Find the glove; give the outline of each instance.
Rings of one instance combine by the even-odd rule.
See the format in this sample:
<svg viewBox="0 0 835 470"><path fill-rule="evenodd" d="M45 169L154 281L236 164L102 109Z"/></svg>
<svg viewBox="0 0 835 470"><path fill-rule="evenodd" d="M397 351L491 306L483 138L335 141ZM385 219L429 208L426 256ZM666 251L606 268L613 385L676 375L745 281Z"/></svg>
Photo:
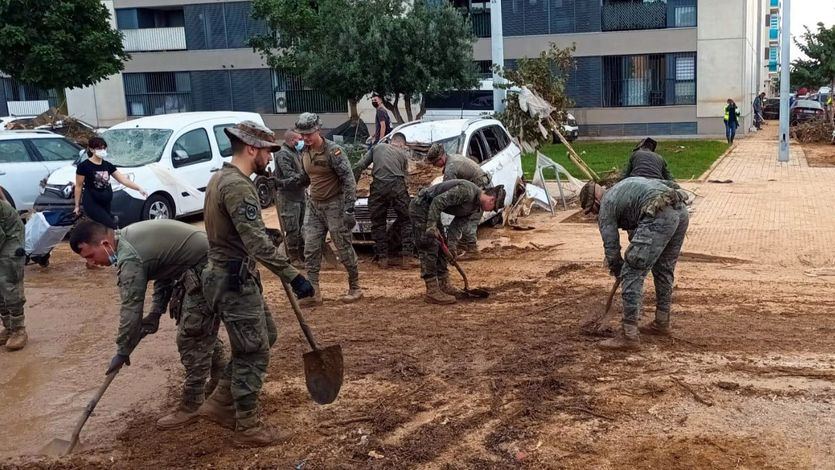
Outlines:
<svg viewBox="0 0 835 470"><path fill-rule="evenodd" d="M618 278L621 276L621 272L623 264L624 263L622 259L617 259L609 264L610 274L614 277Z"/></svg>
<svg viewBox="0 0 835 470"><path fill-rule="evenodd" d="M112 358L109 367L106 372L106 376L119 370L123 365L130 366L130 361L129 356L125 355L117 354Z"/></svg>
<svg viewBox="0 0 835 470"><path fill-rule="evenodd" d="M303 275L299 274L292 280L290 284L292 288L294 293L298 299L304 299L302 298L312 297L315 293L312 285Z"/></svg>
<svg viewBox="0 0 835 470"><path fill-rule="evenodd" d="M143 335L148 335L156 333L158 331L160 319L162 312L151 312L141 320L141 331Z"/></svg>
<svg viewBox="0 0 835 470"><path fill-rule="evenodd" d="M356 224L356 221L353 208L344 212L343 219L344 224L346 228L350 231L352 231Z"/></svg>

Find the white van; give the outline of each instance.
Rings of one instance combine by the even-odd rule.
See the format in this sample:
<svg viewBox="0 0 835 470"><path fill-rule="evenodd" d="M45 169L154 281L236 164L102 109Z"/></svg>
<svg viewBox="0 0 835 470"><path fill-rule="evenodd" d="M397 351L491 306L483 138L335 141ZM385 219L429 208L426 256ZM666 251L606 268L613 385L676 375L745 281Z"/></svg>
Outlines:
<svg viewBox="0 0 835 470"><path fill-rule="evenodd" d="M258 113L236 112L191 112L144 117L113 126L102 134L108 145L108 160L130 179L138 183L149 195L146 200L137 192L114 182L113 189L112 213L123 227L140 220L177 218L203 212L205 190L211 175L220 169L224 161L231 159L231 144L223 130L247 119L262 124L262 117ZM72 186L75 180L75 165L70 165L57 170L50 175L41 195L35 202L35 210L72 210L74 206ZM270 195L272 191L266 178L256 180L260 194Z"/></svg>

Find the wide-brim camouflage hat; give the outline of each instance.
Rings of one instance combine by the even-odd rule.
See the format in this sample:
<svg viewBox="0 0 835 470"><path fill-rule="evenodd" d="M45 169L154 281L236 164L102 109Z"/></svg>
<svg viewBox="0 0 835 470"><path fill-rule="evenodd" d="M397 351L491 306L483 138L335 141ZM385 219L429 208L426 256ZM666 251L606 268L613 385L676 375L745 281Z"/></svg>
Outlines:
<svg viewBox="0 0 835 470"><path fill-rule="evenodd" d="M278 150L281 146L276 141L276 137L273 131L262 125L252 121L247 120L239 123L232 127L223 128L228 137L234 137L240 140L246 144L258 148L268 148L272 151Z"/></svg>
<svg viewBox="0 0 835 470"><path fill-rule="evenodd" d="M494 210L497 211L505 206L506 192L503 185L498 185L494 187L488 188L484 191L487 195L496 197Z"/></svg>
<svg viewBox="0 0 835 470"><path fill-rule="evenodd" d="M651 138L647 137L640 141L633 149L634 152L642 148L646 148L654 153L657 147L657 141Z"/></svg>
<svg viewBox="0 0 835 470"><path fill-rule="evenodd" d="M321 128L321 122L319 116L314 113L302 113L299 117L295 124L294 131L299 134L311 134L320 130Z"/></svg>
<svg viewBox="0 0 835 470"><path fill-rule="evenodd" d="M429 163L433 163L439 160L441 156L445 154L445 149L443 145L439 143L434 143L436 144L432 144L426 155L426 159Z"/></svg>
<svg viewBox="0 0 835 470"><path fill-rule="evenodd" d="M592 209L594 205L595 199L595 192L598 185L593 181L589 181L582 187L579 196L579 201L584 213L588 214Z"/></svg>

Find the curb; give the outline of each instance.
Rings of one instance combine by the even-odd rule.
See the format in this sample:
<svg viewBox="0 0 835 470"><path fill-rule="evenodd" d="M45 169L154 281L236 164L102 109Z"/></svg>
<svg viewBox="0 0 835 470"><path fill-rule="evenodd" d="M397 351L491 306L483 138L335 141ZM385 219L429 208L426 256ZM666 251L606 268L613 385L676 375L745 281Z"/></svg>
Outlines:
<svg viewBox="0 0 835 470"><path fill-rule="evenodd" d="M732 152L734 151L738 144L734 143L726 149L726 151L716 159L712 165L698 178L692 181L701 183L705 182L718 165Z"/></svg>

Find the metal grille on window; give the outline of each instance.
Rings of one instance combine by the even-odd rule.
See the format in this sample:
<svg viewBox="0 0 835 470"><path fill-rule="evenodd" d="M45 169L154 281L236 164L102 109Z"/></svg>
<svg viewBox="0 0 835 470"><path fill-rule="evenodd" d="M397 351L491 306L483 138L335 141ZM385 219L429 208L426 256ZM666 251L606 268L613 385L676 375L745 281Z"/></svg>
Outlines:
<svg viewBox="0 0 835 470"><path fill-rule="evenodd" d="M670 59L674 64L675 75L674 78L674 96L672 104L681 105L696 104L696 59L695 54L687 53L689 54L670 54Z"/></svg>
<svg viewBox="0 0 835 470"><path fill-rule="evenodd" d="M188 72L158 72L154 73L127 73L123 74L125 89L127 112L129 116L144 116L184 112L193 110L192 102L190 77Z"/></svg>
<svg viewBox="0 0 835 470"><path fill-rule="evenodd" d="M664 55L656 54L652 55L624 56L604 57L604 88L603 105L607 107L654 106L665 105L665 88L666 71Z"/></svg>
<svg viewBox="0 0 835 470"><path fill-rule="evenodd" d="M305 86L301 79L278 71L273 71L272 78L275 97L275 108L277 113L289 113L293 114L306 112L325 113L342 113L348 111L348 104L346 100L332 98L320 91L311 89Z"/></svg>

